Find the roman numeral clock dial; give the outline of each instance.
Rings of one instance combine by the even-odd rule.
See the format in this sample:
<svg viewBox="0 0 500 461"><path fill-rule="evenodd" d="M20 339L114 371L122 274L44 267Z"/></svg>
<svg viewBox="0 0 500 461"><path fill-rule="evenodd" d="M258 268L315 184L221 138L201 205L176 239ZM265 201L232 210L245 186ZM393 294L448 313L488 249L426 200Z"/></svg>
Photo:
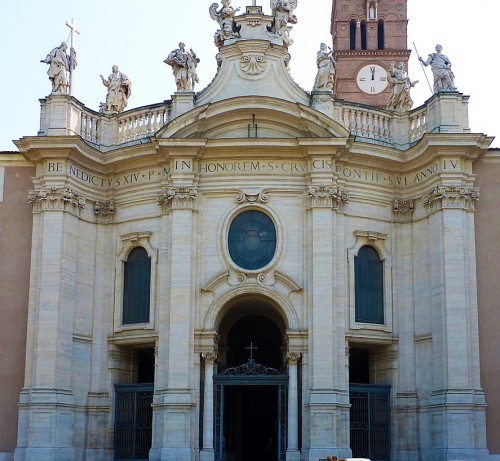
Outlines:
<svg viewBox="0 0 500 461"><path fill-rule="evenodd" d="M356 79L358 87L365 93L374 95L380 93L385 90L388 84L387 77L387 73L385 69L379 65L375 64L369 64L364 66L358 71Z"/></svg>

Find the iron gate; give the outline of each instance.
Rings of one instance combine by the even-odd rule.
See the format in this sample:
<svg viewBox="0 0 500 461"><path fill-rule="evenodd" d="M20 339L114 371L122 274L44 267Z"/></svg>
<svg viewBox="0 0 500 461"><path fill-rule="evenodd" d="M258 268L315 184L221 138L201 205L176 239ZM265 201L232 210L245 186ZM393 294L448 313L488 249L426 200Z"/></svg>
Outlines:
<svg viewBox="0 0 500 461"><path fill-rule="evenodd" d="M386 386L350 385L350 441L353 457L363 457L371 459L373 461L389 461L390 457L390 386Z"/></svg>
<svg viewBox="0 0 500 461"><path fill-rule="evenodd" d="M277 418L278 424L277 433L278 434L276 460L281 461L286 461L287 433L287 401L288 375L284 374L283 375L267 376L238 376L218 375L214 376L214 411L215 415L214 434L214 441L215 461L224 461L224 451L225 447L224 432L224 396L228 386L276 386L278 394L278 399Z"/></svg>
<svg viewBox="0 0 500 461"><path fill-rule="evenodd" d="M134 461L148 459L152 441L152 416L153 384L138 385L119 385L115 386L115 416L114 461Z"/></svg>

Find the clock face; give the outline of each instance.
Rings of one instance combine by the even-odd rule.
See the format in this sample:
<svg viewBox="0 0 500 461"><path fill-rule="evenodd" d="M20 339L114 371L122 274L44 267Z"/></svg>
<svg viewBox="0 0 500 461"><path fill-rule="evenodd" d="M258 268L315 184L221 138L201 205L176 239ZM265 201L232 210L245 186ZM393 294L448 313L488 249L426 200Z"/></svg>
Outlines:
<svg viewBox="0 0 500 461"><path fill-rule="evenodd" d="M379 65L375 64L368 64L361 68L358 73L356 79L358 87L364 92L368 94L376 94L380 93L385 90L388 84L387 77L387 72L384 68Z"/></svg>

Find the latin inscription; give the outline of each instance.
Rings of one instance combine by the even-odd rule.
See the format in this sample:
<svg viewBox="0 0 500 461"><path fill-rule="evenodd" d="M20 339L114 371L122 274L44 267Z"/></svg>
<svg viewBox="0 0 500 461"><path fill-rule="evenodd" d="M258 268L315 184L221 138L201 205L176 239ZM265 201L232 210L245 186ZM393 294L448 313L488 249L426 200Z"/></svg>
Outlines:
<svg viewBox="0 0 500 461"><path fill-rule="evenodd" d="M335 171L339 178L351 181L359 181L391 186L407 186L420 183L442 172L459 170L459 160L443 160L429 165L413 173L401 176L388 174L380 171L353 167L340 164L335 164L329 159L313 159L310 164L311 171ZM302 175L309 172L308 163L299 161L279 161L244 160L236 161L203 162L198 165L198 173L205 176L217 174L230 175L261 174L286 175ZM156 182L170 176L171 170L167 167L136 171L121 175L111 176L100 176L68 163L67 174L82 183L101 188L119 188L144 183ZM191 160L175 160L173 164L174 172L191 172L195 166ZM61 162L47 162L47 174L64 174L65 164Z"/></svg>

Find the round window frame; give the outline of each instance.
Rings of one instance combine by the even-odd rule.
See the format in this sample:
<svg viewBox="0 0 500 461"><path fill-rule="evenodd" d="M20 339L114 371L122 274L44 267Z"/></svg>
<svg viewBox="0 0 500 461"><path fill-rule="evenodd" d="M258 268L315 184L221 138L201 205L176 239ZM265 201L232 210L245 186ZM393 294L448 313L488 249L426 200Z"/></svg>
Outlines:
<svg viewBox="0 0 500 461"><path fill-rule="evenodd" d="M270 209L253 205L232 211L227 218L224 228L223 241L224 255L231 267L241 273L242 272L249 274L258 274L264 272L276 263L281 253L283 240L280 223L275 214ZM250 211L257 211L267 216L273 224L275 229L276 240L274 254L270 261L265 265L257 269L247 269L237 264L232 258L229 251L229 230L234 220L240 215Z"/></svg>

